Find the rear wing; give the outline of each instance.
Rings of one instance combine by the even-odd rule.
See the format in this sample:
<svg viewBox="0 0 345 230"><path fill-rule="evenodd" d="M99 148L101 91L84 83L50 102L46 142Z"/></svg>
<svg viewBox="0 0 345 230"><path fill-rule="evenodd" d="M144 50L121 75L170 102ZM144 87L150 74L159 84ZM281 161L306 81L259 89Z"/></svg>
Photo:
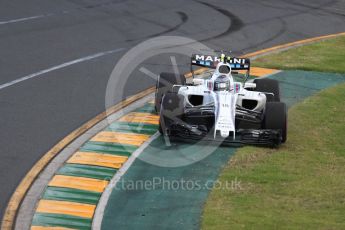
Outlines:
<svg viewBox="0 0 345 230"><path fill-rule="evenodd" d="M191 65L193 65L210 68L214 69L216 68L218 63L221 62L229 63L233 71L244 70L250 71L250 59L246 58L238 58L234 57L226 56L223 54L219 57L210 55L206 55L194 54L191 59Z"/></svg>

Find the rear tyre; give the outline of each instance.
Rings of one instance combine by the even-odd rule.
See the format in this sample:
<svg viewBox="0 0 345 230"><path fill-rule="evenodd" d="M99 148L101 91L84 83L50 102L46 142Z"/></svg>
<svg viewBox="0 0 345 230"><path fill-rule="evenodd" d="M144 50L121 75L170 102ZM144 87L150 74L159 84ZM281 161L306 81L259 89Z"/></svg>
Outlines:
<svg viewBox="0 0 345 230"><path fill-rule="evenodd" d="M285 143L287 139L287 111L286 104L282 102L267 102L266 105L265 113L265 117L263 123L263 128L266 129L281 130L282 138L281 143Z"/></svg>
<svg viewBox="0 0 345 230"><path fill-rule="evenodd" d="M167 92L171 92L172 90L173 85L185 85L186 83L186 79L184 75L177 75L173 73L161 73L157 81L156 85L155 104L155 109L158 114L160 111L162 99L163 95L167 93Z"/></svg>
<svg viewBox="0 0 345 230"><path fill-rule="evenodd" d="M256 83L256 86L255 91L271 93L275 94L274 95L266 94L267 100L267 102L279 102L280 100L280 94L279 83L277 80L266 78L262 78L264 79L254 79L254 83Z"/></svg>
<svg viewBox="0 0 345 230"><path fill-rule="evenodd" d="M168 92L163 96L162 101L160 114L159 125L159 132L161 133L165 133L172 123L180 121L182 119L184 111L184 98L183 96L176 93Z"/></svg>

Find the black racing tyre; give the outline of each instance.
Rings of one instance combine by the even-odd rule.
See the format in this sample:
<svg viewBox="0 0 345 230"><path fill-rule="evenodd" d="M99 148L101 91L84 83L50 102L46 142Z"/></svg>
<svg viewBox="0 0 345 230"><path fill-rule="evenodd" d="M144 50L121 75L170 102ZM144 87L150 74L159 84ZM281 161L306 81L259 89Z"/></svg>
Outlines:
<svg viewBox="0 0 345 230"><path fill-rule="evenodd" d="M256 85L255 91L272 93L275 95L266 94L267 100L267 102L279 102L280 100L280 95L279 82L276 80L267 78L264 78L260 79L254 79L254 82Z"/></svg>
<svg viewBox="0 0 345 230"><path fill-rule="evenodd" d="M167 92L167 93L163 95L159 122L159 132L162 133L165 129L170 127L170 124L177 121L177 122L181 119L182 119L184 111L184 98L183 96L176 93L171 92Z"/></svg>
<svg viewBox="0 0 345 230"><path fill-rule="evenodd" d="M284 143L287 139L287 108L285 103L281 102L267 102L266 104L264 121L263 122L263 128L266 129L281 130L282 134L282 143Z"/></svg>
<svg viewBox="0 0 345 230"><path fill-rule="evenodd" d="M155 104L155 108L156 112L160 112L161 103L163 95L172 90L173 85L185 85L186 83L186 79L184 75L177 75L173 73L162 73L159 75L159 79L158 77L156 85Z"/></svg>

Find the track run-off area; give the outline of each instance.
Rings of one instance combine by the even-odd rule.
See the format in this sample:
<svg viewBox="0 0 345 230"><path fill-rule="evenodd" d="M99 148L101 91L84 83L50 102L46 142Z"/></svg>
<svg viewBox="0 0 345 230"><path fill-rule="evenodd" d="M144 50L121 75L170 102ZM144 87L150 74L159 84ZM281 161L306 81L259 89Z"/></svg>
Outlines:
<svg viewBox="0 0 345 230"><path fill-rule="evenodd" d="M153 112L152 95L142 102L143 106L138 106L131 112L127 113L96 134L91 132L92 138L80 147L57 171L49 182L38 203L32 221L32 229L42 229L46 227L63 227L77 229L90 229L93 224L93 229L112 229L117 226L125 229L142 228L169 228L174 222L176 227L199 228L201 211L210 187L201 187L196 191L183 188L167 189L159 185L152 190L131 189L116 186L121 176L121 183L163 180L167 183L177 182L182 178L188 181L197 181L202 185L215 181L220 170L237 148L220 147L215 150L211 147L209 151L214 151L210 156L199 162L184 167L166 168L145 163L145 159L156 157L164 159L168 162L180 153L188 151L188 158L193 158L206 148L202 145L193 145L183 144L166 147L162 138L160 137L149 140L151 135L157 132L158 116ZM271 77L280 81L283 99L289 107L320 90L344 81L345 77L341 75L300 71L282 71L254 67L252 73L258 77L269 75ZM134 157L123 173L120 168L130 158ZM288 45L267 49L267 53L276 50L286 49ZM291 43L290 47L311 42L309 39L295 43ZM105 194L96 213L96 208L104 190L106 190ZM315 41L337 36L337 34L313 39ZM137 156L136 152L140 146L141 159L134 161ZM19 220L18 229L23 227ZM169 216L161 210L171 213ZM176 219L181 224L176 226Z"/></svg>
<svg viewBox="0 0 345 230"><path fill-rule="evenodd" d="M112 67L125 51L134 45L148 38L161 35L179 35L191 37L202 42L215 49L230 47L238 55L283 43L330 33L340 32L344 30L343 9L340 1L314 1L302 4L295 2L240 2L210 1L206 3L195 1L168 1L160 4L149 1L112 1L96 4L90 2L77 3L69 1L63 2L57 7L54 2L40 2L33 5L28 1L19 7L13 3L0 8L1 21L0 26L2 58L0 99L1 103L1 170L2 174L1 201L1 214L4 214L5 207L18 184L37 161L58 142L62 146L68 144L73 138L66 141L65 137L74 130L75 136L87 130L76 128L104 110L104 93L107 80ZM128 96L154 85L153 79L140 78L140 84L134 84L127 90ZM157 74L163 70L157 63L147 63L155 67ZM248 13L248 10L262 12L262 14ZM86 127L92 127L96 123L89 122ZM211 19L206 21L203 15L208 15ZM124 28L128 28L129 33L123 33ZM143 221L148 216L142 212ZM157 24L157 18L164 20ZM105 223L104 227L113 225ZM124 15L121 11L129 12Z"/></svg>
<svg viewBox="0 0 345 230"><path fill-rule="evenodd" d="M128 172L127 172L122 180L128 183L128 187L115 187L110 197L104 213L102 225L102 229L113 229L116 227L123 229L154 229L158 228L167 229L200 229L199 225L203 206L210 189L207 185L215 181L221 169L235 152L237 148L219 147L209 156L201 161L184 167L166 168L152 165L140 160L135 161ZM282 101L286 102L289 107L324 88L332 86L345 81L345 75L299 71L285 71L269 76L279 81L282 94ZM151 143L142 153L141 158L145 159L149 159L153 156L160 156L168 161L174 159L176 155L180 155L184 156L184 152L188 151L188 160L197 157L198 154L208 148L213 149L208 146L200 145L179 144L171 147L165 147L163 138L159 137ZM149 181L156 182L157 186L151 186L152 190L146 190L141 187L131 190L131 182L139 182L142 181ZM181 177L184 181L198 182L201 187L193 186L188 189L181 186ZM173 187L174 183L177 183L177 187Z"/></svg>

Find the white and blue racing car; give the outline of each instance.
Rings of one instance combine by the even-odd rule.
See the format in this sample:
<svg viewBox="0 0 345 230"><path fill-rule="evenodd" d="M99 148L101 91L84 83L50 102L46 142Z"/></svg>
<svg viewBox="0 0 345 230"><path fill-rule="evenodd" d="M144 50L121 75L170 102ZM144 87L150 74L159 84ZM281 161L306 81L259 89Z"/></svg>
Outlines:
<svg viewBox="0 0 345 230"><path fill-rule="evenodd" d="M197 76L192 69L193 81L187 82L185 76L171 73L162 73L157 81L156 87L155 106L156 110L160 115L160 133L171 140L188 140L219 141L223 143L265 145L277 146L286 141L287 137L287 109L285 103L280 102L279 82L273 79L265 78L248 81L250 68L250 60L243 58L234 58L223 54L218 57L207 55L193 55L191 59L191 65L206 67L209 69ZM234 75L241 76L241 81L235 81ZM246 72L242 75L238 74L239 71Z"/></svg>

